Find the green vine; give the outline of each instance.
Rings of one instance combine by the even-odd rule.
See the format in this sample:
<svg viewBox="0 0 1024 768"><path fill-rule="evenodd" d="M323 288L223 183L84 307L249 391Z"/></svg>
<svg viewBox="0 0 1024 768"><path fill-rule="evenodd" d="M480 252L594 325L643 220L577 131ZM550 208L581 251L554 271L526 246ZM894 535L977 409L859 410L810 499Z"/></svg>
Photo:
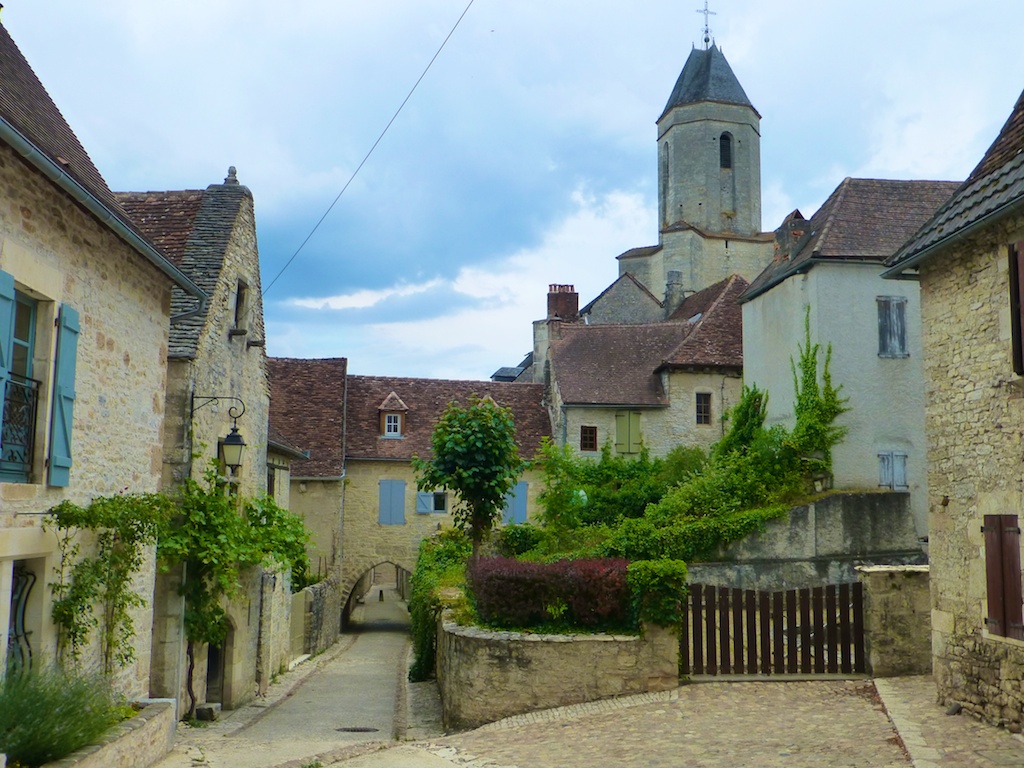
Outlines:
<svg viewBox="0 0 1024 768"><path fill-rule="evenodd" d="M49 510L44 524L57 535L60 559L55 569L57 579L50 586L53 595L52 618L58 629L58 658L63 662L78 663L93 629L101 627L101 652L104 672L110 674L116 666L122 667L136 659L132 639L135 633L130 611L145 604L145 600L131 588L133 579L142 566L145 548L156 542L160 530L169 513L170 505L165 497L154 494L122 494L97 498L84 507L65 501ZM92 534L94 554L82 556L83 533Z"/></svg>
<svg viewBox="0 0 1024 768"><path fill-rule="evenodd" d="M189 479L182 484L174 501L175 512L158 543L158 555L162 568L184 567L184 578L178 592L184 597L184 621L189 665L186 680L190 702L187 718L194 716L196 700L193 682L196 644L218 645L224 642L230 625L224 603L239 594L241 575L245 570L260 565L282 568L304 580L308 571L308 559L305 547L309 537L301 518L281 508L269 496L245 502L225 488L215 466L210 466L202 484Z"/></svg>

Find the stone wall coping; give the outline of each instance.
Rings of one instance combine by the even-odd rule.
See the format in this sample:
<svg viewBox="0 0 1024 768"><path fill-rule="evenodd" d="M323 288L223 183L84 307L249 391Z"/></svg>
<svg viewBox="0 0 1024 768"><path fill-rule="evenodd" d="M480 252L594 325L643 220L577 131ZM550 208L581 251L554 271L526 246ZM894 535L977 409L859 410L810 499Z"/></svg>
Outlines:
<svg viewBox="0 0 1024 768"><path fill-rule="evenodd" d="M86 746L59 760L47 763L41 768L72 768L87 761L98 754L97 760L87 764L111 768L118 765L128 765L129 763L111 762L101 754L111 745L145 727L170 711L172 715L166 719L170 724L170 734L174 733L176 722L173 716L175 705L174 699L148 699L143 709L134 716L115 726L97 743ZM145 754L145 747L141 744L133 745L132 761L129 765L150 765L165 756L166 750L162 748L157 752L149 755Z"/></svg>
<svg viewBox="0 0 1024 768"><path fill-rule="evenodd" d="M642 639L640 635L634 635L597 633L549 634L494 630L475 626L467 626L449 621L443 621L443 629L447 633L468 638L545 643L596 642L638 642Z"/></svg>
<svg viewBox="0 0 1024 768"><path fill-rule="evenodd" d="M874 565L870 566L856 566L855 571L868 574L873 573L898 572L928 573L930 565Z"/></svg>

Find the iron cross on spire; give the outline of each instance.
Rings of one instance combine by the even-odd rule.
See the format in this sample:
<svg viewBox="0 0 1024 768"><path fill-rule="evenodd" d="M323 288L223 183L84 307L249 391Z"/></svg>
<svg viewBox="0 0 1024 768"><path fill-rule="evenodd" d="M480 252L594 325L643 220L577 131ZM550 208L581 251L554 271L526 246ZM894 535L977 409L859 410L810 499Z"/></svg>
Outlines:
<svg viewBox="0 0 1024 768"><path fill-rule="evenodd" d="M708 0L705 0L703 10L699 9L695 12L703 14L705 18L704 35L703 41L704 39L705 50L708 49L711 41L709 22L709 15L717 15L716 12L710 11L708 7Z"/></svg>

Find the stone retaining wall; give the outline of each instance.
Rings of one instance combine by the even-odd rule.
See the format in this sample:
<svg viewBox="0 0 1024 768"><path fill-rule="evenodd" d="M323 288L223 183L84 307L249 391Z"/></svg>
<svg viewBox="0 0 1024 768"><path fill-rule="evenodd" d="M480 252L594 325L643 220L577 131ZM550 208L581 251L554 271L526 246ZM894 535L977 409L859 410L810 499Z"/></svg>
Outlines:
<svg viewBox="0 0 1024 768"><path fill-rule="evenodd" d="M152 702L135 716L116 727L101 743L85 747L60 760L45 764L42 768L146 768L163 758L172 748L176 730L175 708L173 700Z"/></svg>
<svg viewBox="0 0 1024 768"><path fill-rule="evenodd" d="M678 684L678 637L669 630L654 626L645 627L643 636L589 634L585 635L546 635L496 631L458 625L445 616L439 622L437 657L437 678L442 700L444 727L451 729L472 728L516 714L624 695L674 689Z"/></svg>

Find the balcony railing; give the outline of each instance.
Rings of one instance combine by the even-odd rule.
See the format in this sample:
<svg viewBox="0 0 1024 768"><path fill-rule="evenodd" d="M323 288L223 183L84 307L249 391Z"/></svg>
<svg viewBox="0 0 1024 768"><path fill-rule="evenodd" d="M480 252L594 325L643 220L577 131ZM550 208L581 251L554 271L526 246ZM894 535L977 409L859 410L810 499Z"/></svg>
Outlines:
<svg viewBox="0 0 1024 768"><path fill-rule="evenodd" d="M40 382L13 374L6 384L3 399L2 424L0 424L0 481L17 482L27 482L31 475Z"/></svg>

